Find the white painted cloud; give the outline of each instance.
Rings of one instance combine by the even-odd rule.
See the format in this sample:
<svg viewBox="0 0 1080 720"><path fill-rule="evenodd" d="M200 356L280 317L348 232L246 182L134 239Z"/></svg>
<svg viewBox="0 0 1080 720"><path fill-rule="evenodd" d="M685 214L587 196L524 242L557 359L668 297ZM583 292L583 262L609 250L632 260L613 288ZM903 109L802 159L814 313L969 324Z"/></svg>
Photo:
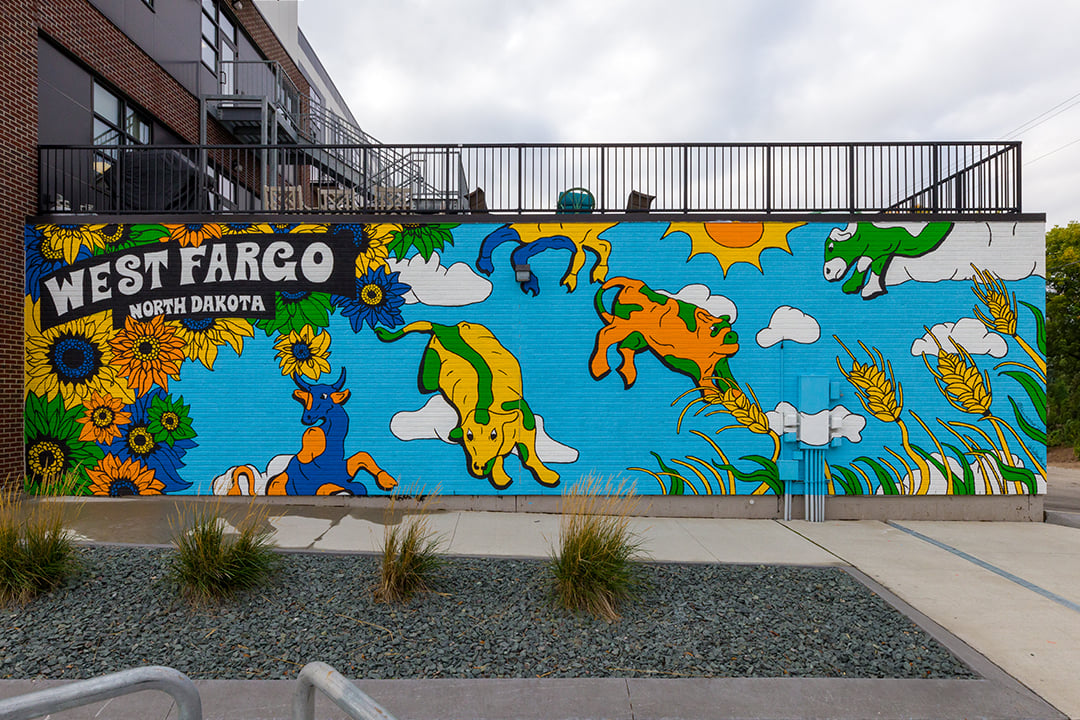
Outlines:
<svg viewBox="0 0 1080 720"><path fill-rule="evenodd" d="M715 317L719 318L727 315L730 323L735 323L737 315L737 309L734 303L726 297L719 295L713 295L709 287L701 284L692 284L684 287L675 294L664 290L656 290L659 294L686 302L701 308Z"/></svg>
<svg viewBox="0 0 1080 720"><path fill-rule="evenodd" d="M1015 483L1004 481L993 459L985 457L981 463L974 458L969 465L973 475L974 490L976 495L986 495L988 483L991 494L1019 494ZM927 494L947 494L947 484L944 474L932 463L928 463L930 472ZM920 489L921 484L916 475L908 474L900 482L903 494L911 494ZM949 470L958 477L963 478L963 470L959 461L951 455L947 458ZM1036 475L1038 492L1045 493L1046 489L1045 481ZM1011 464L1015 467L1025 467L1020 458L1014 455ZM931 457L941 463L941 454L932 452ZM878 487L875 494L884 494L883 488ZM1025 488L1019 492L1027 492Z"/></svg>
<svg viewBox="0 0 1080 720"><path fill-rule="evenodd" d="M392 417L390 425L391 432L399 439L407 441L421 439L438 439L449 444L457 444L449 439L449 433L458 425L458 414L441 394L435 394L419 410L398 412ZM536 423L536 453L538 458L546 463L571 463L576 461L579 455L576 449L553 440L545 431L543 419L540 415L534 415ZM515 447L513 454L519 454Z"/></svg>
<svg viewBox="0 0 1080 720"><path fill-rule="evenodd" d="M929 333L915 340L911 347L911 355L916 356L923 354L937 356L939 351L938 342L947 354L957 352L951 340L956 339L965 350L973 355L990 355L994 357L1004 357L1008 351L1007 343L1004 338L996 333L988 331L982 322L974 318L961 318L955 323L944 323L933 326Z"/></svg>
<svg viewBox="0 0 1080 720"><path fill-rule="evenodd" d="M820 327L815 318L791 306L781 306L775 310L771 317L769 325L757 334L756 339L759 346L766 348L785 340L791 340L798 343L811 344L817 341L820 337Z"/></svg>
<svg viewBox="0 0 1080 720"><path fill-rule="evenodd" d="M234 466L212 479L212 492L216 495L227 495L235 483L240 495L265 495L268 480L284 471L294 456L284 454L273 457L269 462L265 471L260 471L253 465ZM254 487L254 493L249 491Z"/></svg>
<svg viewBox="0 0 1080 720"><path fill-rule="evenodd" d="M1045 277L1045 257L1042 225L1038 223L994 222L957 223L935 251L913 258L895 257L885 272L885 284L890 287L912 280L923 282L935 282L945 280L968 280L974 277L973 264L981 270L986 270L1005 281L1019 280L1034 275ZM911 226L908 230L915 234L921 227Z"/></svg>
<svg viewBox="0 0 1080 720"><path fill-rule="evenodd" d="M482 302L491 294L492 282L476 274L468 264L459 262L447 267L441 266L439 253L433 252L427 261L419 254L405 260L388 259L388 265L391 271L400 273L399 280L411 286L411 291L404 295L406 304L422 304L432 306L459 306Z"/></svg>
<svg viewBox="0 0 1080 720"><path fill-rule="evenodd" d="M792 417L798 415L798 439L802 442L816 446L826 446L833 438L843 438L853 443L861 442L861 431L867 426L865 417L851 412L844 405L838 405L829 410L824 410L813 414L800 412L791 403L779 402L774 410L766 413L770 428L778 435L784 435L784 416Z"/></svg>

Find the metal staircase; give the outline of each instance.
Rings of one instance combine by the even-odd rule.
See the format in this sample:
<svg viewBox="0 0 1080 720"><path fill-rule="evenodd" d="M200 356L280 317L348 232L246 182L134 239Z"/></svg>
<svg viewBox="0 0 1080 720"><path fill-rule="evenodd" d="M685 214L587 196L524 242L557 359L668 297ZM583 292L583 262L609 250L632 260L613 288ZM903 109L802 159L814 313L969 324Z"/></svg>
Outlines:
<svg viewBox="0 0 1080 720"><path fill-rule="evenodd" d="M301 95L277 61L244 62L223 63L216 94L204 95L200 144L206 144L205 117L212 116L244 144L295 147L289 166L295 165L299 156L309 168L306 174L310 182L318 186L318 197L345 198L353 209L393 210L435 212L460 210L466 202L461 189L453 189L462 173L460 152L442 151L434 158L429 150L406 150L388 147L347 119ZM282 165L270 150L261 165L269 170L262 186L282 190L292 185L275 170Z"/></svg>

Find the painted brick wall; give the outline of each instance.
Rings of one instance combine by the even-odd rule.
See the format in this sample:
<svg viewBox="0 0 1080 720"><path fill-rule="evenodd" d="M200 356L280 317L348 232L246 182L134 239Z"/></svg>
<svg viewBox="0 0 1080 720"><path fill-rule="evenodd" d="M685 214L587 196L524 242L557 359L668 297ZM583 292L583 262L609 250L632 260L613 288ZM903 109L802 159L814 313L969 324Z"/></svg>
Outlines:
<svg viewBox="0 0 1080 720"><path fill-rule="evenodd" d="M585 218L565 223L458 224L149 224L117 228L34 227L28 254L28 458L42 472L82 463L86 491L103 494L143 493L380 494L398 488L447 494L550 494L583 477L622 478L646 494L762 494L821 475L832 494L1031 494L1045 492L1044 256L1041 222L671 222ZM101 254L118 237L125 250Z"/></svg>

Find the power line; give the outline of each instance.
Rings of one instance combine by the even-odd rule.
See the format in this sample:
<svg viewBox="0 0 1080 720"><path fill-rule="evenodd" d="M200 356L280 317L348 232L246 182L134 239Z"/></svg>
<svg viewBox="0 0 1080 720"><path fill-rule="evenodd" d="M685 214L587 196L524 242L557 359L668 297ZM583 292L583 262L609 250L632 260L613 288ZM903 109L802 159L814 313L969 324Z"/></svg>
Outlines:
<svg viewBox="0 0 1080 720"><path fill-rule="evenodd" d="M1080 93L1077 93L1049 109L1043 112L1004 135L1002 139L1008 139L1016 135L1025 133L1058 115L1079 104L1080 104Z"/></svg>
<svg viewBox="0 0 1080 720"><path fill-rule="evenodd" d="M1023 163L1024 167L1031 164L1056 153L1074 144L1080 143L1080 138L1077 138L1051 151Z"/></svg>

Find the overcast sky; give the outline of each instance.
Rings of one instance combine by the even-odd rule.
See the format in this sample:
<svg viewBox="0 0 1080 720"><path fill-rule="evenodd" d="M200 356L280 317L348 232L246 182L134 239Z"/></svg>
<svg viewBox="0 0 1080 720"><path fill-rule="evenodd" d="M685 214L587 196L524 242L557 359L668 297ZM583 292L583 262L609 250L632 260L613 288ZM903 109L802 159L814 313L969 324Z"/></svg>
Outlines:
<svg viewBox="0 0 1080 720"><path fill-rule="evenodd" d="M364 130L385 142L671 142L1023 140L1023 210L1047 213L1048 228L1080 217L1080 2L1073 0L904 0L394 0L302 0L299 23Z"/></svg>

